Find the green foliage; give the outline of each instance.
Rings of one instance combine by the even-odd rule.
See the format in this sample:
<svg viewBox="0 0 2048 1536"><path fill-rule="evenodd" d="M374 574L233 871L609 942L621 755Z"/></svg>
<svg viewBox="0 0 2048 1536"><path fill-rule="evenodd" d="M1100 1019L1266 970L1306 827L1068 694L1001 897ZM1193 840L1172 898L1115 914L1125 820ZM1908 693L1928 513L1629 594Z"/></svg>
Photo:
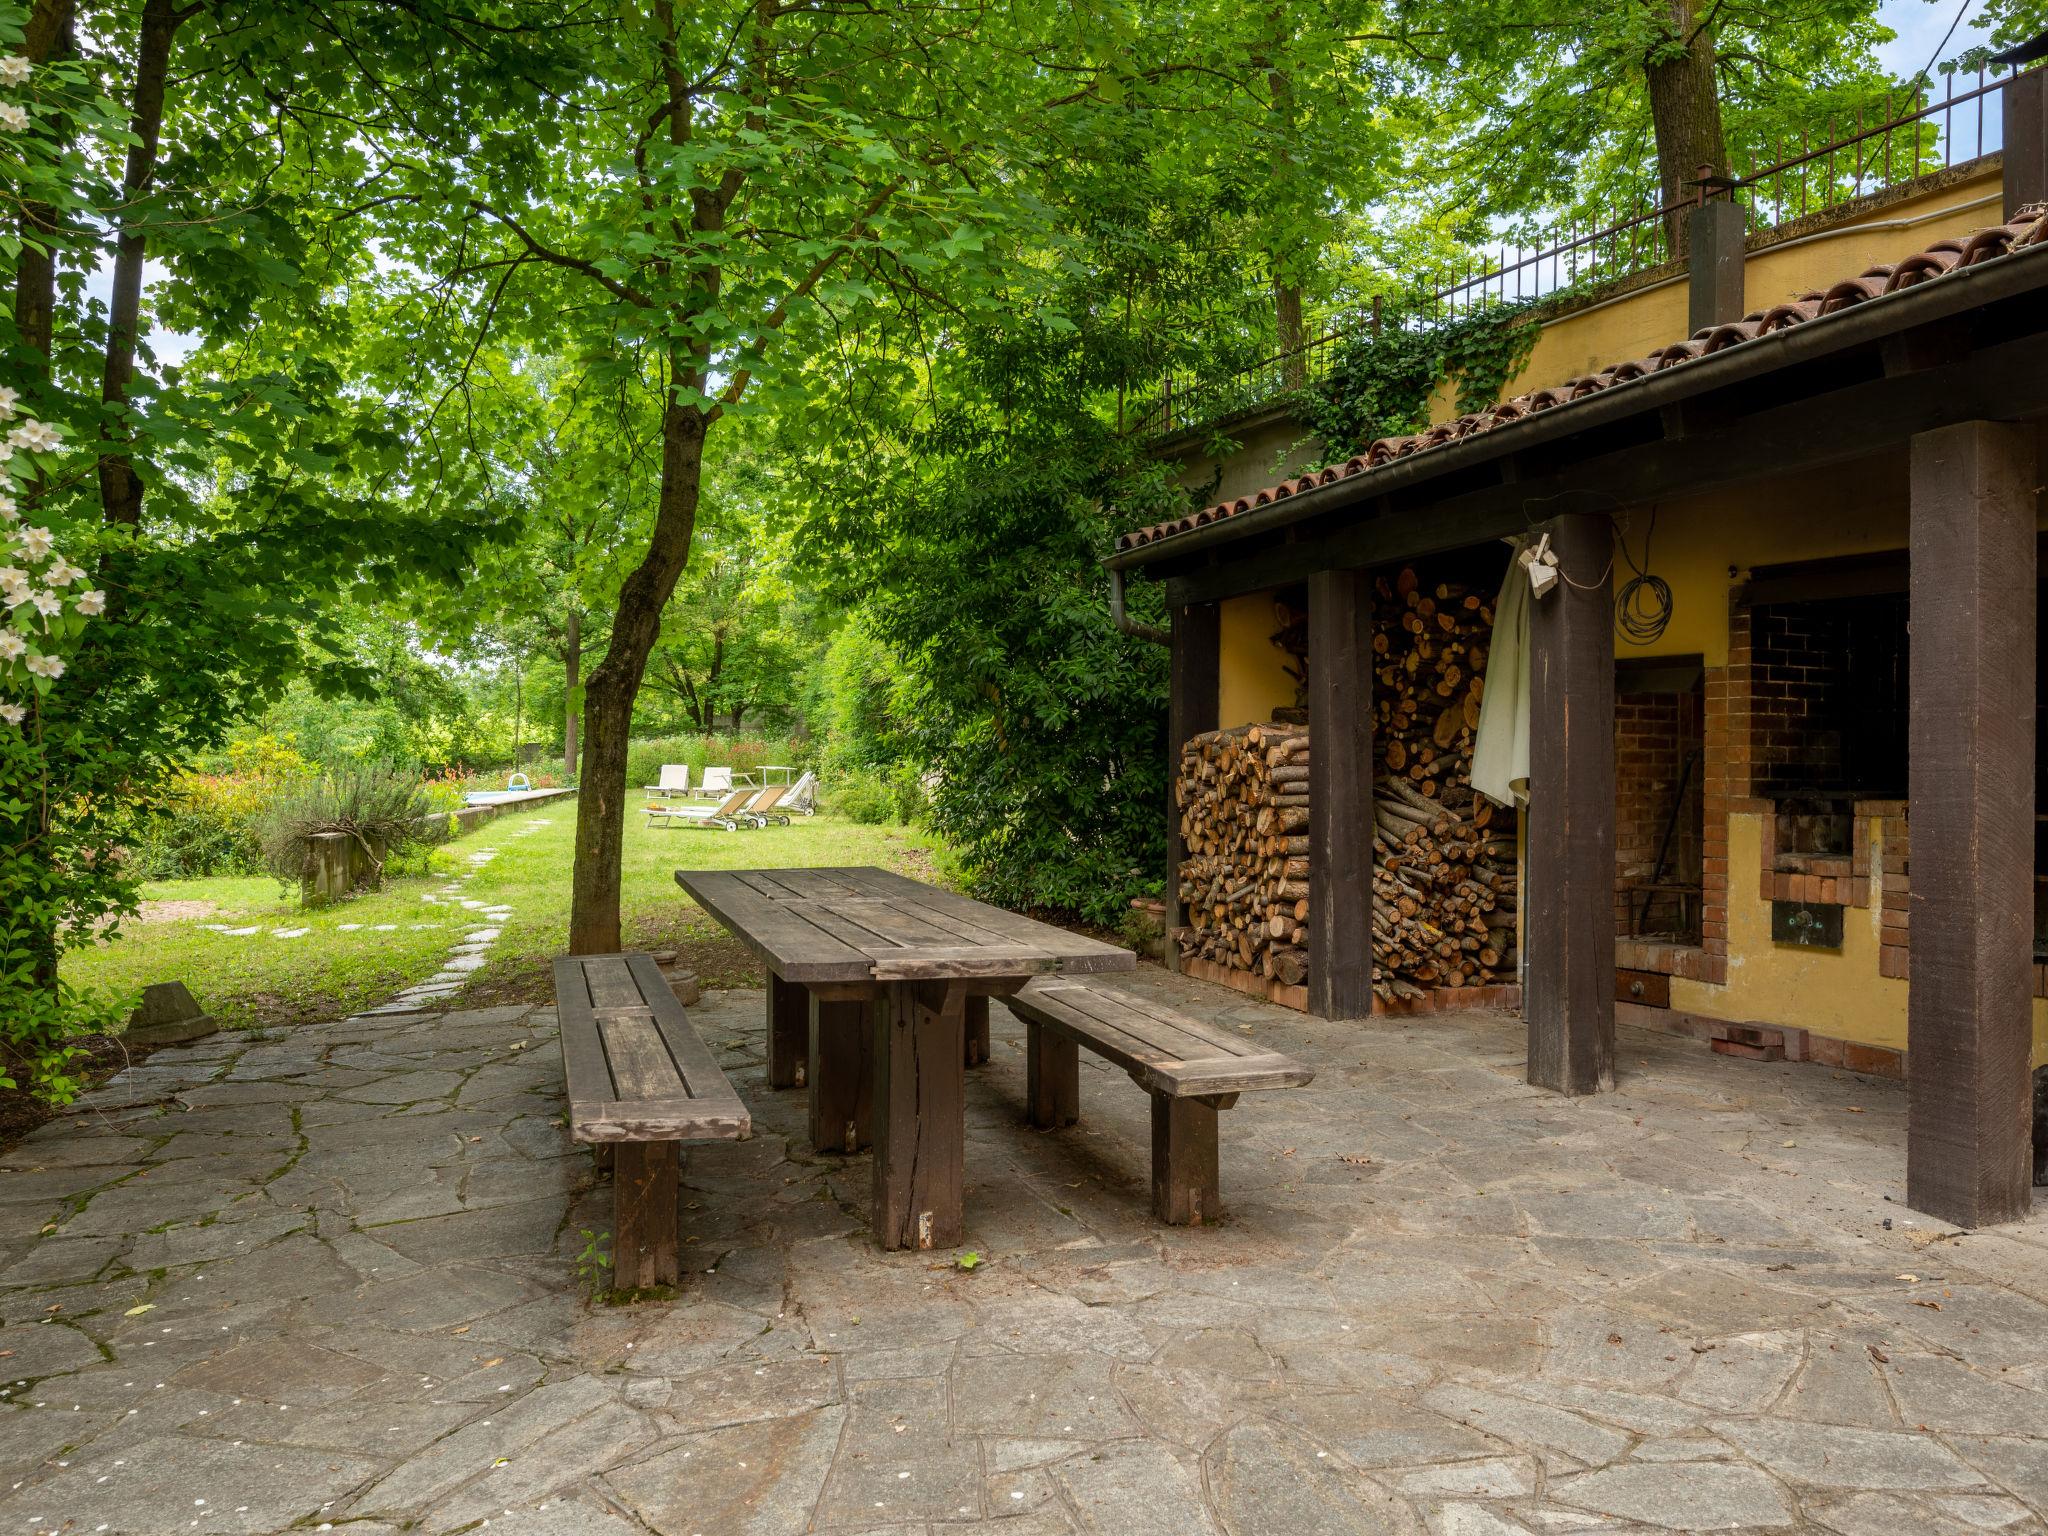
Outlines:
<svg viewBox="0 0 2048 1536"><path fill-rule="evenodd" d="M906 715L898 693L903 681L903 666L888 645L877 636L859 611L834 636L818 670L813 711L827 741L827 765L834 778L864 770L887 769L904 760L911 750L914 723Z"/></svg>
<svg viewBox="0 0 2048 1536"><path fill-rule="evenodd" d="M1375 438L1418 431L1428 424L1428 399L1442 382L1454 384L1460 412L1482 409L1498 400L1504 387L1524 366L1540 329L1528 320L1527 305L1491 305L1430 320L1391 317L1379 331L1360 331L1342 343L1325 377L1303 394L1307 415L1332 462L1348 458Z"/></svg>
<svg viewBox="0 0 2048 1536"><path fill-rule="evenodd" d="M885 769L857 769L830 779L824 797L824 808L861 825L882 825L892 823L907 826L924 821L931 802L921 774L911 762L899 762Z"/></svg>

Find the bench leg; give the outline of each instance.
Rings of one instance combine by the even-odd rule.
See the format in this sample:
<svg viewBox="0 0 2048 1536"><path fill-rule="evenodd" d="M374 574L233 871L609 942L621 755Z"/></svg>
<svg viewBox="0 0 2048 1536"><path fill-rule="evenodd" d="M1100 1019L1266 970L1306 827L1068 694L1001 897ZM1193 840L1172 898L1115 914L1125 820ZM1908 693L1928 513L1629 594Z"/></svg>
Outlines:
<svg viewBox="0 0 2048 1536"><path fill-rule="evenodd" d="M872 1144L873 1077L872 1066L872 1005L859 1001L828 1001L812 998L810 1008L809 1132L815 1151L856 1153Z"/></svg>
<svg viewBox="0 0 2048 1536"><path fill-rule="evenodd" d="M1079 1110L1079 1049L1077 1043L1027 1020L1027 1096L1030 1124L1048 1130L1077 1122Z"/></svg>
<svg viewBox="0 0 2048 1536"><path fill-rule="evenodd" d="M800 984L785 982L771 971L768 975L766 1010L768 1084L776 1089L804 1086L808 1045L809 999L807 990Z"/></svg>
<svg viewBox="0 0 2048 1536"><path fill-rule="evenodd" d="M1217 1108L1195 1098L1177 1098L1155 1093L1152 1097L1152 1186L1154 1215L1171 1225L1198 1225L1216 1220L1220 1212Z"/></svg>
<svg viewBox="0 0 2048 1536"><path fill-rule="evenodd" d="M972 1067L986 1063L990 1058L990 1033L989 996L978 994L965 998L965 1065Z"/></svg>
<svg viewBox="0 0 2048 1536"><path fill-rule="evenodd" d="M679 1239L679 1183L681 1144L675 1141L617 1143L614 1158L613 1286L625 1290L680 1284Z"/></svg>
<svg viewBox="0 0 2048 1536"><path fill-rule="evenodd" d="M873 1019L874 1133L872 1223L876 1239L885 1250L951 1247L963 1234L964 1086L964 997L957 985L890 983L876 1005Z"/></svg>

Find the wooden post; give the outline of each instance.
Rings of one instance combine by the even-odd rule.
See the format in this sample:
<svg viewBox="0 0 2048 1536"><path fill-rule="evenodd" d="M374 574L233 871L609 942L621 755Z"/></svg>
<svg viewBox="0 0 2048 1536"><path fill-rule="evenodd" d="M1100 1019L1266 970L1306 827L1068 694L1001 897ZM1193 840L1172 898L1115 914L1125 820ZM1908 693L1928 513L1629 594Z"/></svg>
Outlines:
<svg viewBox="0 0 2048 1536"><path fill-rule="evenodd" d="M1741 319L1745 311L1745 211L1730 197L1710 198L1690 213L1686 223L1689 294L1689 325L1692 332Z"/></svg>
<svg viewBox="0 0 2048 1536"><path fill-rule="evenodd" d="M1974 1227L2023 1218L2030 1206L2030 1081L2036 621L2036 454L2032 426L1972 421L1917 435L1910 444L1910 804L1911 840L1907 1198L1913 1208L1959 1226Z"/></svg>
<svg viewBox="0 0 2048 1536"><path fill-rule="evenodd" d="M1027 1112L1030 1123L1037 1128L1050 1129L1072 1124L1079 1119L1079 1059L1077 1043L1027 1020Z"/></svg>
<svg viewBox="0 0 2048 1536"><path fill-rule="evenodd" d="M681 1148L679 1141L617 1142L613 1159L614 1198L613 1285L619 1291L680 1284L679 1181Z"/></svg>
<svg viewBox="0 0 2048 1536"><path fill-rule="evenodd" d="M767 973L766 1016L768 1085L776 1089L804 1086L808 1054L809 998L803 985L786 982L771 971Z"/></svg>
<svg viewBox="0 0 2048 1536"><path fill-rule="evenodd" d="M2003 149L2002 154L2003 219L2010 220L2025 205L2048 201L2048 71L2037 67L2009 77L2002 94Z"/></svg>
<svg viewBox="0 0 2048 1536"><path fill-rule="evenodd" d="M873 1078L871 1045L872 1005L863 1001L828 1001L812 996L810 1006L809 1134L814 1151L853 1153L866 1149L872 1141Z"/></svg>
<svg viewBox="0 0 2048 1536"><path fill-rule="evenodd" d="M1545 595L1531 599L1531 776L1527 839L1526 976L1527 1081L1566 1094L1586 1094L1613 1087L1615 942L1613 908L1615 787L1613 622L1611 604L1612 524L1605 513L1572 513L1547 525L1562 577Z"/></svg>
<svg viewBox="0 0 2048 1536"><path fill-rule="evenodd" d="M1308 1011L1322 1018L1360 1018L1372 1012L1372 936L1373 760L1371 624L1373 597L1367 573L1357 570L1322 570L1308 580L1309 818Z"/></svg>
<svg viewBox="0 0 2048 1536"><path fill-rule="evenodd" d="M1169 970L1179 969L1179 950L1173 934L1187 922L1179 891L1179 869L1185 853L1180 833L1180 809L1172 797L1183 745L1192 737L1217 727L1220 654L1220 604L1209 603L1182 607L1174 611L1167 751L1168 802L1167 807L1168 844L1165 892L1167 940L1165 961Z"/></svg>
<svg viewBox="0 0 2048 1536"><path fill-rule="evenodd" d="M884 1250L949 1248L963 1233L964 1091L964 995L958 984L912 982L887 984L874 1011L872 1230Z"/></svg>
<svg viewBox="0 0 2048 1536"><path fill-rule="evenodd" d="M984 994L971 994L965 1000L965 1064L970 1067L985 1064L990 1058L990 1036L989 997Z"/></svg>
<svg viewBox="0 0 2048 1536"><path fill-rule="evenodd" d="M1154 1214L1162 1221L1174 1225L1198 1225L1220 1217L1220 1189L1217 1108L1205 1100L1153 1093L1151 1111L1152 1141L1152 1194Z"/></svg>

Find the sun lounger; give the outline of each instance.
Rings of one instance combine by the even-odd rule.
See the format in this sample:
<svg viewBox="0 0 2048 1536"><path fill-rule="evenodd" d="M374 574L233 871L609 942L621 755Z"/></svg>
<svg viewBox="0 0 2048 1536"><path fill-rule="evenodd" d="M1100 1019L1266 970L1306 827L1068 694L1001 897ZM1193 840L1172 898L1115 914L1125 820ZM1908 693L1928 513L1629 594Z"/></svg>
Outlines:
<svg viewBox="0 0 2048 1536"><path fill-rule="evenodd" d="M788 825L791 820L788 810L782 806L791 786L779 785L768 787L754 793L739 814L761 828L772 822Z"/></svg>
<svg viewBox="0 0 2048 1536"><path fill-rule="evenodd" d="M688 806L676 807L651 805L646 808L650 827L662 825L706 826L737 831L741 826L762 824L745 815L743 808L751 796L749 791L739 790L730 794L716 806Z"/></svg>
<svg viewBox="0 0 2048 1536"><path fill-rule="evenodd" d="M795 783L781 803L788 810L808 816L816 815L818 782L815 773L807 771Z"/></svg>
<svg viewBox="0 0 2048 1536"><path fill-rule="evenodd" d="M707 797L721 797L731 794L735 789L730 766L708 767L704 770L698 794Z"/></svg>

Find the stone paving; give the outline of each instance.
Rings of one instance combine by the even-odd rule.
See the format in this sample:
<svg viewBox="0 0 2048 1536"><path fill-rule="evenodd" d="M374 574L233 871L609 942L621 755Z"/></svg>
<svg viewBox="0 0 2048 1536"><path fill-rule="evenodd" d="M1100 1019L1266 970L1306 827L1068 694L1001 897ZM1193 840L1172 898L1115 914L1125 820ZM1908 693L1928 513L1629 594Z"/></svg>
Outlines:
<svg viewBox="0 0 2048 1536"><path fill-rule="evenodd" d="M1623 1030L1621 1091L1574 1104L1526 1088L1516 1021L1477 1014L1365 1026L1314 1022L1148 968L1128 982L1316 1063L1313 1087L1249 1097L1224 1118L1225 1225L1166 1231L1148 1217L1146 1100L1125 1077L1084 1056L1083 1123L1051 1135L1021 1127L1022 1029L998 1006L995 1057L969 1087L969 1273L939 1255L879 1254L862 1235L867 1161L810 1154L798 1096L762 1084L759 992L714 994L693 1016L756 1111L754 1140L690 1153L684 1195L688 1284L681 1300L618 1308L588 1301L586 1235L607 1225L607 1192L559 1124L561 1068L548 1010L520 1008L363 1018L158 1052L0 1159L0 1532L491 1532L504 1536L782 1536L807 1531L1029 1536L1317 1536L1803 1529L1852 1536L2042 1530L2048 1477L2048 1222L1957 1236L1901 1207L1901 1088L1812 1067L1728 1062L1689 1042Z"/></svg>

